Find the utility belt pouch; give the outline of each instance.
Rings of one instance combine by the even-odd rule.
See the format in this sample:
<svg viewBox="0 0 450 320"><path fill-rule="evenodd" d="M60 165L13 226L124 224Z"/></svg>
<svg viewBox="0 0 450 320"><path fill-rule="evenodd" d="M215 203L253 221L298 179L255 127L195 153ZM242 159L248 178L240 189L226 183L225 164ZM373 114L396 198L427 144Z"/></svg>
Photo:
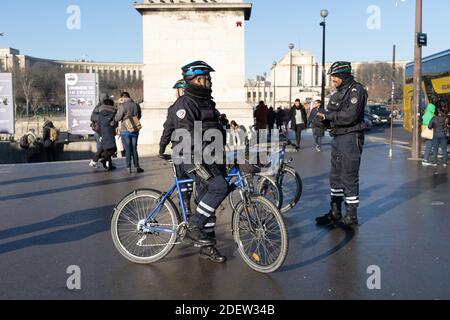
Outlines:
<svg viewBox="0 0 450 320"><path fill-rule="evenodd" d="M192 168L187 171L188 174L192 173L196 174L199 178L205 182L207 182L214 177L213 176L213 175L207 166L202 164L194 164Z"/></svg>

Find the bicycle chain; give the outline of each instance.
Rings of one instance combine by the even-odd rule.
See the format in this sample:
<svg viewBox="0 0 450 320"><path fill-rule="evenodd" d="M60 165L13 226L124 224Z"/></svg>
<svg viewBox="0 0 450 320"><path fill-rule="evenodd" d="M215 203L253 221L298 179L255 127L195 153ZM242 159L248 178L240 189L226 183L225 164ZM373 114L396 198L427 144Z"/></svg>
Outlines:
<svg viewBox="0 0 450 320"><path fill-rule="evenodd" d="M146 234L144 237L140 239L136 245L140 247L157 247L171 245L177 245L182 243L183 242L179 242L160 244L139 245L139 242L146 240L147 236ZM170 224L161 224L157 223L159 224L148 224L148 226L168 226L173 227L176 225ZM180 224L177 229L179 228L182 226ZM177 230L177 234L178 234L178 230Z"/></svg>

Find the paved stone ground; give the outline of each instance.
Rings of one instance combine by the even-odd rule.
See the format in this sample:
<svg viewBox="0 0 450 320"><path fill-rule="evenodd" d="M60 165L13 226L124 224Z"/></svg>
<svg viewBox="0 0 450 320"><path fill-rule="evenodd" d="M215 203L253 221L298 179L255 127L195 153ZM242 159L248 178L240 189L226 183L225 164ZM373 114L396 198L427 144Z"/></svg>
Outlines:
<svg viewBox="0 0 450 320"><path fill-rule="evenodd" d="M386 136L386 131L379 129L368 136L361 172L361 225L357 230L325 229L315 226L314 218L328 210L329 194L328 178L330 155L328 140L323 153L316 153L308 136L305 151L290 154L304 181L304 191L300 205L285 216L289 231L290 246L288 260L278 272L268 275L260 274L250 270L243 262L236 251L230 233L230 214L226 205L219 215L219 247L230 259L225 265L216 265L198 258L196 249L180 245L163 261L153 265L142 266L129 263L116 252L109 233L111 209L122 196L134 189L145 187L164 189L173 181L169 164L153 158L144 159L145 174L138 176L119 171L112 174L91 170L85 162L0 166L0 299L450 299L450 199L449 170L441 167L424 169L416 162L407 161L409 150L396 146L394 160L387 160L388 148L381 138ZM66 268L71 265L80 265L82 273L82 290L73 292L66 289ZM371 264L381 267L381 290L368 290L366 283L368 278L367 269Z"/></svg>

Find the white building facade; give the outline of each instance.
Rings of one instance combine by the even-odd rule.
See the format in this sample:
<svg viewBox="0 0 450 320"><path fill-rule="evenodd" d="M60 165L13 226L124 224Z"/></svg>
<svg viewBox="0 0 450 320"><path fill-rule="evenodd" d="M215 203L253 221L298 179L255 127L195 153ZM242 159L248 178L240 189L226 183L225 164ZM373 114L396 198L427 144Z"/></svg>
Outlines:
<svg viewBox="0 0 450 320"><path fill-rule="evenodd" d="M246 86L247 96L247 102L251 104L256 104L260 101L265 101L266 104L272 106L285 106L299 98L303 102L308 102L316 99L320 99L321 89L322 65L317 62L316 58L307 51L303 50L292 50L292 64L291 61L291 52L288 52L281 60L277 61L275 66L271 70L266 82L261 79L251 80L247 80ZM326 80L326 87L330 86L330 79L327 75ZM326 70L331 64L326 63Z"/></svg>
<svg viewBox="0 0 450 320"><path fill-rule="evenodd" d="M268 105L277 107L281 106L285 107L289 105L289 100L293 103L296 99L300 99L302 103L309 102L321 98L322 68L322 63L317 61L315 57L306 50L292 50L292 65L291 62L291 53L289 52L271 68L270 74L266 78L259 76L255 79L248 79L246 82L247 102L255 106L259 101L263 101ZM357 74L359 68L364 65L380 63L382 61L370 61L362 62L352 62L353 73ZM326 75L326 92L332 92L330 76ZM407 61L397 61L395 65L404 69ZM326 73L331 66L332 62L326 62L325 67ZM290 87L292 84L292 95L290 100ZM392 63L387 60L385 63Z"/></svg>
<svg viewBox="0 0 450 320"><path fill-rule="evenodd" d="M19 50L11 48L0 48L0 70L10 71L16 68L29 68L36 63L41 62L52 64L70 72L75 72L98 73L100 77L133 80L142 80L143 76L143 65L140 63L125 63L103 62L98 62L82 60L77 61L66 60L44 59L21 54Z"/></svg>

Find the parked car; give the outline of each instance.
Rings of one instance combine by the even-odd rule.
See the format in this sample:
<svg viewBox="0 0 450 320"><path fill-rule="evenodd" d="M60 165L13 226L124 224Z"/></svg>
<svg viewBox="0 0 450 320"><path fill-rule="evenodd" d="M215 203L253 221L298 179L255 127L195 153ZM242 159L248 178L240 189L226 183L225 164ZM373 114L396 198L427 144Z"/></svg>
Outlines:
<svg viewBox="0 0 450 320"><path fill-rule="evenodd" d="M364 119L365 125L365 129L366 131L370 131L371 130L373 126L372 122L366 114L365 113Z"/></svg>
<svg viewBox="0 0 450 320"><path fill-rule="evenodd" d="M389 125L391 124L392 116L390 108L388 106L380 104L375 104L373 105L369 105L366 107L365 114L366 116L374 126L379 125Z"/></svg>

